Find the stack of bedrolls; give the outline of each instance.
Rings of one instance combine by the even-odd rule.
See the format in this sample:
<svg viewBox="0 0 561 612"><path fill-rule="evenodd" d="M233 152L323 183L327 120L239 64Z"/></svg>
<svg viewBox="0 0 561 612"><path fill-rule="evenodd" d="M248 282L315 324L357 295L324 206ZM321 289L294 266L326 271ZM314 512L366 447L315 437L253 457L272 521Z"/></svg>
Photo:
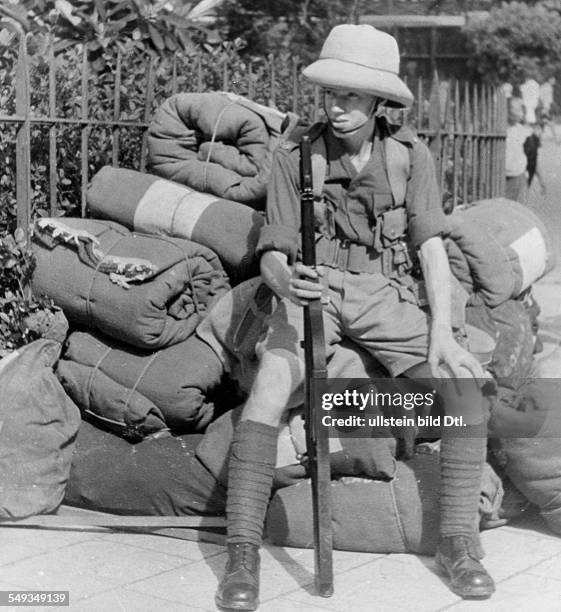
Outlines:
<svg viewBox="0 0 561 612"><path fill-rule="evenodd" d="M73 328L56 371L66 390L88 418L134 442L160 430L178 433L201 431L218 414L225 391L223 366L214 352L194 335L195 328L215 302L234 284L257 273L254 250L260 228L272 153L285 132L295 125L297 118L228 94L182 94L171 97L156 111L149 132L149 166L154 175L121 168L104 167L93 177L87 193L89 218L43 218L36 222L33 241L37 264L33 277L33 292L48 295L62 308Z"/></svg>
<svg viewBox="0 0 561 612"><path fill-rule="evenodd" d="M33 289L51 296L62 308L74 327L56 371L67 392L90 420L119 437L84 422L79 434L66 501L105 511L139 514L219 514L224 513L227 457L237 411L221 412L241 401L226 381L234 378L243 395L249 388L256 363L255 340L264 322L255 313L268 305L254 253L263 214L273 151L292 132L298 118L226 93L173 95L155 112L148 136L150 174L112 167L102 168L93 178L86 198L91 219L43 219L37 222L34 240L37 258ZM499 400L494 419L510 420L522 411L520 399L534 360L529 286L553 266L546 229L526 207L498 198L452 213L447 252L461 298L455 307L467 324L496 340L488 368L498 381ZM397 459L397 445L391 431L364 439L335 440L332 455L335 547L376 552L432 552L438 517L438 454L421 454L406 462ZM268 516L268 536L278 544L310 546L312 541L310 487L302 457L305 451L301 413L293 412L279 433L277 487ZM503 471L543 511L561 490L561 473L543 485L549 473L540 466L537 477L525 460L527 443L505 442L499 452L509 460ZM329 365L330 376L342 378L380 378L386 374L356 346L342 344ZM221 304L234 313L236 335L220 329L220 320L209 319L225 351L239 360L226 375L222 354L193 333L211 308L226 294ZM502 524L511 510L504 508L502 483L489 466L482 488L480 515L487 526Z"/></svg>

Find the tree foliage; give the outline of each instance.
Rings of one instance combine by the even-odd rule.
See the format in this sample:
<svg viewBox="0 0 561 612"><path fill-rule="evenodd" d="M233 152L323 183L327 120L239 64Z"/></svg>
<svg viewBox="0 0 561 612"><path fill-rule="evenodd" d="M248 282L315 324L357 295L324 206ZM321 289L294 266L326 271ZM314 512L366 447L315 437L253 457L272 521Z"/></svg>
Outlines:
<svg viewBox="0 0 561 612"><path fill-rule="evenodd" d="M472 53L470 62L472 67L484 81L497 84L504 82L520 83L530 77L539 80L546 79L558 73L561 69L561 1L552 0L531 5L519 2L502 3L500 7L492 8L488 17L479 17L468 21L465 30Z"/></svg>
<svg viewBox="0 0 561 612"><path fill-rule="evenodd" d="M12 0L11 3L0 6L0 15L5 28L11 25L31 33L37 38L42 33L52 35L56 38L56 53L77 43L89 42L91 52L101 54L103 50L113 43L130 46L131 41L138 48L143 48L160 53L192 50L195 43L203 39L206 32L205 28L188 17L194 3L186 3L179 0L72 0ZM8 36L7 28L2 33L5 40Z"/></svg>
<svg viewBox="0 0 561 612"><path fill-rule="evenodd" d="M368 3L362 0L227 0L218 11L222 31L228 40L239 38L246 42L246 54L259 55L270 53L290 52L306 60L316 56L327 33L336 23L355 22L361 10Z"/></svg>

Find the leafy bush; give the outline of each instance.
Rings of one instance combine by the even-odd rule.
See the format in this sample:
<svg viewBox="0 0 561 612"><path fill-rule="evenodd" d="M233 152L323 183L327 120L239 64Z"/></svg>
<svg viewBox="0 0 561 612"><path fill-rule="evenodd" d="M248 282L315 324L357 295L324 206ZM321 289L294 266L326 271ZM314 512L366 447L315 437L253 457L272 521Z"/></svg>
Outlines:
<svg viewBox="0 0 561 612"><path fill-rule="evenodd" d="M14 234L4 233L0 238L0 357L13 350L39 337L44 326L40 321L46 321L50 319L50 314L57 310L50 300L41 298L33 298L26 287L34 266L34 258L27 244L22 229L17 229Z"/></svg>
<svg viewBox="0 0 561 612"><path fill-rule="evenodd" d="M314 114L312 86L301 83L294 88L294 78L298 77L300 65L287 53L274 58L242 58L235 43L225 43L191 55L175 53L157 57L138 49L133 41L104 49L100 62L87 62L87 78L83 82L84 45L80 44L65 49L49 60L49 48L30 44L35 39L31 37L28 46L36 52L29 55L30 101L32 116L47 117L52 115L65 121L54 125L48 122L31 124L31 159L32 217L59 214L81 215L83 163L89 179L104 165L115 162L118 166L140 169L143 149L143 134L155 110L166 98L177 92L227 90L250 97L261 103L274 105L283 110L296 110L309 120ZM4 122L0 136L0 231L15 231L15 146L17 124ZM16 52L11 48L0 62L0 113L15 114L15 88ZM50 60L55 69L56 105L51 109L49 99L49 76ZM53 161L56 180L55 201L51 202L51 166ZM56 160L50 159L49 140L56 139ZM79 122L84 112L86 119L97 122L88 128ZM83 140L87 136L87 158L82 159ZM132 126L114 126L114 120L132 122ZM116 83L117 62L121 65L120 82ZM152 66L153 88L148 81L149 65ZM147 96L147 91L153 91L154 96Z"/></svg>
<svg viewBox="0 0 561 612"><path fill-rule="evenodd" d="M4 16L4 22L14 24L28 33L53 35L56 39L56 52L79 43L88 42L91 60L102 65L103 50L114 44L125 44L132 41L139 48L160 53L192 50L197 41L206 39L206 29L199 23L189 18L192 4L177 0L72 0L12 0L9 4L0 8L0 16Z"/></svg>
<svg viewBox="0 0 561 612"><path fill-rule="evenodd" d="M155 54L130 39L105 47L93 59L82 43L62 48L51 57L49 37L40 33L27 35L31 113L33 117L58 117L62 122L32 122L30 128L31 198L32 204L31 217L61 215L81 216L83 192L86 187L82 180L84 167L88 180L104 165L114 163L121 167L140 169L146 126L158 106L171 95L178 92L225 90L248 96L261 103L275 105L282 110L296 109L308 119L313 115L312 89L307 85L295 91L293 80L299 64L287 53L273 59L240 57L238 44L234 42L211 46L201 52ZM18 276L23 287L31 269L31 258L21 242L15 239L17 213L16 202L16 136L19 123L0 121L0 237L3 256L0 262L0 278L8 294L2 297L2 327L0 333L0 349L17 346L33 337L22 325L26 315L46 305L28 298L14 282ZM17 51L15 38L10 46L0 46L0 114L15 115L15 95ZM54 69L55 105L49 101L49 85L51 65ZM50 159L50 141L56 141L56 159ZM152 69L153 96L148 98L150 65ZM96 121L89 127L79 122L84 112L86 119ZM111 125L115 119L130 122L134 125ZM121 82L116 83L117 63L121 65ZM84 55L88 58L86 76L83 80ZM81 155L87 138L87 158Z"/></svg>
<svg viewBox="0 0 561 612"><path fill-rule="evenodd" d="M530 77L540 81L561 72L561 39L559 35L561 28L561 3L557 1L543 2L531 6L522 2L503 3L499 6L491 9L488 17L472 18L466 23L465 32L472 50L471 65L481 76L484 81L497 84L505 82L521 83Z"/></svg>

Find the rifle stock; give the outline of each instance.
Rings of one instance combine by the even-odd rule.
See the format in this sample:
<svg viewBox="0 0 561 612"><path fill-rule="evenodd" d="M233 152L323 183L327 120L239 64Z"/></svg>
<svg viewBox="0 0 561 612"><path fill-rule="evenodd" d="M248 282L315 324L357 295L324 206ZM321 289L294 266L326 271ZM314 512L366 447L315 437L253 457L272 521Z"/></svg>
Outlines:
<svg viewBox="0 0 561 612"><path fill-rule="evenodd" d="M329 442L326 428L321 426L321 394L327 375L325 344L322 305L320 300L314 300L304 307L304 346L306 375L305 380L305 407L306 443L312 487L316 588L321 596L330 597L333 593L332 533L331 522L331 480L329 450ZM301 171L301 214L302 260L305 265L315 266L315 230L313 182L310 140L308 136L303 136L300 147Z"/></svg>

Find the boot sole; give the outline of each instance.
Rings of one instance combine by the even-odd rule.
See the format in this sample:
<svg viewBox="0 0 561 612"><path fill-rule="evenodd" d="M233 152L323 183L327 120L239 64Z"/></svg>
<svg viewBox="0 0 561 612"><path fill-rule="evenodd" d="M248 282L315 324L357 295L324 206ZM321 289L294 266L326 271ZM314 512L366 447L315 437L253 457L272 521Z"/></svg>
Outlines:
<svg viewBox="0 0 561 612"><path fill-rule="evenodd" d="M438 573L442 576L448 579L450 590L463 599L470 600L470 599L477 600L489 599L495 591L495 585L476 587L470 587L464 590L453 585L448 571L440 562L436 561L436 568Z"/></svg>
<svg viewBox="0 0 561 612"><path fill-rule="evenodd" d="M215 595L215 602L218 607L224 610L231 610L240 611L253 612L258 609L259 605L259 600L254 604L247 603L241 602L233 603L230 605L226 605L221 598Z"/></svg>

